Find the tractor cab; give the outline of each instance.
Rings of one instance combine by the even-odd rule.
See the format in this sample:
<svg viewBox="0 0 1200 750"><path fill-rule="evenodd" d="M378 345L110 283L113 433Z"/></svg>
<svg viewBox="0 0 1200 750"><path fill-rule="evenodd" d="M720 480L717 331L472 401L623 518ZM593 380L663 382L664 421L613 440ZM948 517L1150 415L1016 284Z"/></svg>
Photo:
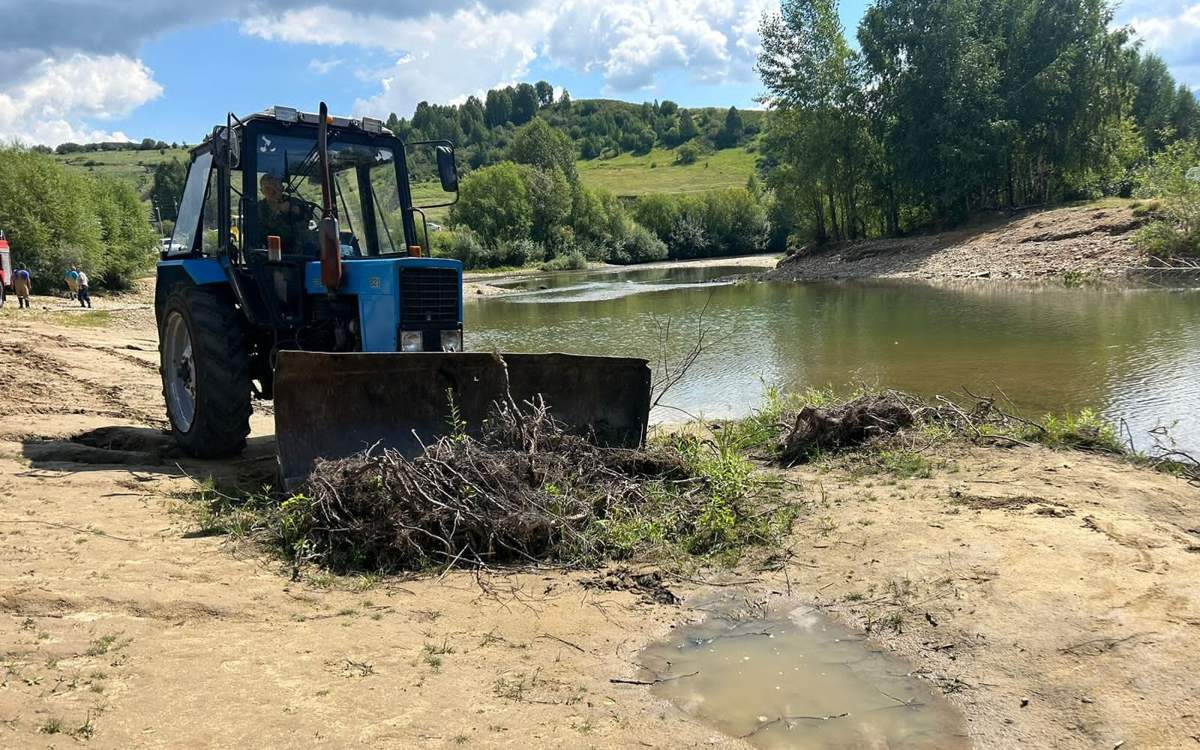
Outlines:
<svg viewBox="0 0 1200 750"><path fill-rule="evenodd" d="M231 115L227 126L218 128L195 150L173 236L163 257L227 255L233 263L253 262L256 251L266 251L274 235L282 255L318 257L318 221L322 214L321 160L318 145L318 115L289 108L275 107L242 120ZM414 215L424 216L422 209L451 205L452 201L421 207L412 206L407 150L433 146L443 189L456 195L458 186L452 144L446 141L404 144L374 118L327 117L327 165L331 183L333 207L340 221L340 250L344 259L420 253Z"/></svg>
<svg viewBox="0 0 1200 750"><path fill-rule="evenodd" d="M162 253L159 275L159 303L179 281L226 286L248 321L255 353L256 380L269 393L271 349L285 348L326 351L431 351L462 350L461 263L424 257L426 230L423 209L453 204L453 199L429 207L412 206L408 157L413 149L432 149L443 189L457 198L458 181L452 144L444 141L404 144L376 119L333 117L276 107L242 119L232 115L194 150L173 234ZM338 229L328 238L327 214ZM336 282L329 284L329 267L336 269ZM403 287L412 287L414 294L401 295Z"/></svg>

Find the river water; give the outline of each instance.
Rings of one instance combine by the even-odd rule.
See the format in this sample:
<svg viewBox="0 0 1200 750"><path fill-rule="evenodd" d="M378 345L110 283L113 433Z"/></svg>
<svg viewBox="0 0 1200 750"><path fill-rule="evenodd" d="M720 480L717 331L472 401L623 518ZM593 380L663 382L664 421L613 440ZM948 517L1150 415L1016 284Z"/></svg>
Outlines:
<svg viewBox="0 0 1200 750"><path fill-rule="evenodd" d="M1036 287L989 282L950 286L881 281L791 283L729 283L726 278L749 269L732 265L706 268L686 267L552 274L515 282L515 294L469 301L466 309L467 347L474 350L545 351L641 356L660 362L665 330L667 360L679 358L693 343L702 324L712 343L651 418L657 421L681 421L691 415L719 418L744 415L761 402L766 387L846 386L861 383L904 390L928 396L961 394L963 389L1007 397L1026 415L1093 408L1114 420L1125 420L1140 447L1150 444L1146 431L1164 424L1183 448L1200 449L1200 289L1111 289Z"/></svg>

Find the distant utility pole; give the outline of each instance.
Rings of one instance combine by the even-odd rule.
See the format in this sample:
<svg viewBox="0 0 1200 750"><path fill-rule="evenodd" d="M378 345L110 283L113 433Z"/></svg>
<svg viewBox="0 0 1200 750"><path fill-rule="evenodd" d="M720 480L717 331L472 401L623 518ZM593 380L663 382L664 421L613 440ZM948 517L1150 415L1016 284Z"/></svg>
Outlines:
<svg viewBox="0 0 1200 750"><path fill-rule="evenodd" d="M156 201L152 202L159 230L160 236L165 236L162 220L161 213Z"/></svg>

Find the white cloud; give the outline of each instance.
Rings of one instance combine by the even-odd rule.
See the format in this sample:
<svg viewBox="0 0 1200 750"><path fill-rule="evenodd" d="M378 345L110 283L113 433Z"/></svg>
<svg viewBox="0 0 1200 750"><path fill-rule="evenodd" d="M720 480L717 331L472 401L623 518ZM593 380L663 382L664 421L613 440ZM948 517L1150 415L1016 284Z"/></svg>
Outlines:
<svg viewBox="0 0 1200 750"><path fill-rule="evenodd" d="M547 54L556 62L585 72L600 71L609 91L630 91L652 85L659 73L671 68L682 70L696 80L709 83L751 79L758 46L758 24L763 12L772 6L767 0L752 0L740 3L721 0L646 0L642 2L607 2L603 0L569 0L560 6L547 41Z"/></svg>
<svg viewBox="0 0 1200 750"><path fill-rule="evenodd" d="M118 4L84 0L0 0L5 29L0 39L0 102L8 106L0 115L0 135L47 142L119 136L95 128L95 121L125 114L162 93L148 69L134 58L146 40L185 25L230 18L238 23L243 34L277 42L355 48L307 63L312 74L327 75L336 68L378 86L377 93L356 103L360 113L408 113L420 99L447 103L528 77L532 64L551 71L557 67L600 75L607 93L649 90L666 75L678 74L704 84L752 80L759 19L772 0L338 0L178 0L127 0Z"/></svg>
<svg viewBox="0 0 1200 750"><path fill-rule="evenodd" d="M66 141L129 140L125 134L94 128L86 123L91 120L107 120L126 116L139 106L160 96L164 90L153 78L153 72L140 61L121 55L91 55L76 53L64 58L47 58L32 67L24 79L0 92L0 140L52 145Z"/></svg>
<svg viewBox="0 0 1200 750"><path fill-rule="evenodd" d="M320 75L326 75L336 68L341 65L343 61L339 59L321 60L314 59L309 63L308 67L311 72Z"/></svg>
<svg viewBox="0 0 1200 750"><path fill-rule="evenodd" d="M1144 43L1146 48L1161 56L1171 69L1176 79L1194 88L1200 84L1200 22L1200 3L1193 0L1160 0L1154 3L1142 2L1123 8L1118 20L1131 26Z"/></svg>
<svg viewBox="0 0 1200 750"><path fill-rule="evenodd" d="M385 115L390 112L410 113L421 99L438 102L453 101L523 77L537 55L536 44L547 28L544 14L536 10L523 13L489 11L481 5L447 14L434 14L418 19L393 19L375 15L363 16L340 9L324 8L290 11L274 16L251 18L241 24L243 33L270 40L309 44L348 45L381 49L394 55L390 63L356 71L360 79L377 81L381 90L376 95L355 103L356 114Z"/></svg>
<svg viewBox="0 0 1200 750"><path fill-rule="evenodd" d="M515 10L494 10L481 4L406 19L325 6L295 9L249 17L241 22L242 33L274 41L335 46L349 45L386 51L396 56L393 62L356 71L359 79L379 81L380 93L357 103L358 111L409 113L421 99L439 102L460 101L468 94L481 94L488 88L522 79L536 60L586 73L599 73L608 92L630 92L651 87L661 74L675 69L702 83L751 80L758 47L758 23L770 0L739 2L728 0L566 0L537 0L537 4Z"/></svg>

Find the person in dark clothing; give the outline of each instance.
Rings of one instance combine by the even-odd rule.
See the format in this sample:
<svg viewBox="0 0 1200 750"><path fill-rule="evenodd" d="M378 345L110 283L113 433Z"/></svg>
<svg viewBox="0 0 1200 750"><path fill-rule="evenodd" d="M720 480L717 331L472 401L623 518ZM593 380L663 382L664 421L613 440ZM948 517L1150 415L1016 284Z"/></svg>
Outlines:
<svg viewBox="0 0 1200 750"><path fill-rule="evenodd" d="M91 308L92 306L90 299L89 286L89 281L87 276L81 269L78 273L78 284L77 297L80 303L81 307Z"/></svg>
<svg viewBox="0 0 1200 750"><path fill-rule="evenodd" d="M14 292L17 296L20 308L30 308L30 298L32 286L30 273L25 269L19 269L14 273L13 284Z"/></svg>
<svg viewBox="0 0 1200 750"><path fill-rule="evenodd" d="M284 253L299 254L316 250L316 234L309 230L309 223L313 216L313 206L296 196L286 194L282 181L273 174L265 173L260 180L261 196L258 202L258 218L263 237L262 244L266 247L266 236L279 235Z"/></svg>

